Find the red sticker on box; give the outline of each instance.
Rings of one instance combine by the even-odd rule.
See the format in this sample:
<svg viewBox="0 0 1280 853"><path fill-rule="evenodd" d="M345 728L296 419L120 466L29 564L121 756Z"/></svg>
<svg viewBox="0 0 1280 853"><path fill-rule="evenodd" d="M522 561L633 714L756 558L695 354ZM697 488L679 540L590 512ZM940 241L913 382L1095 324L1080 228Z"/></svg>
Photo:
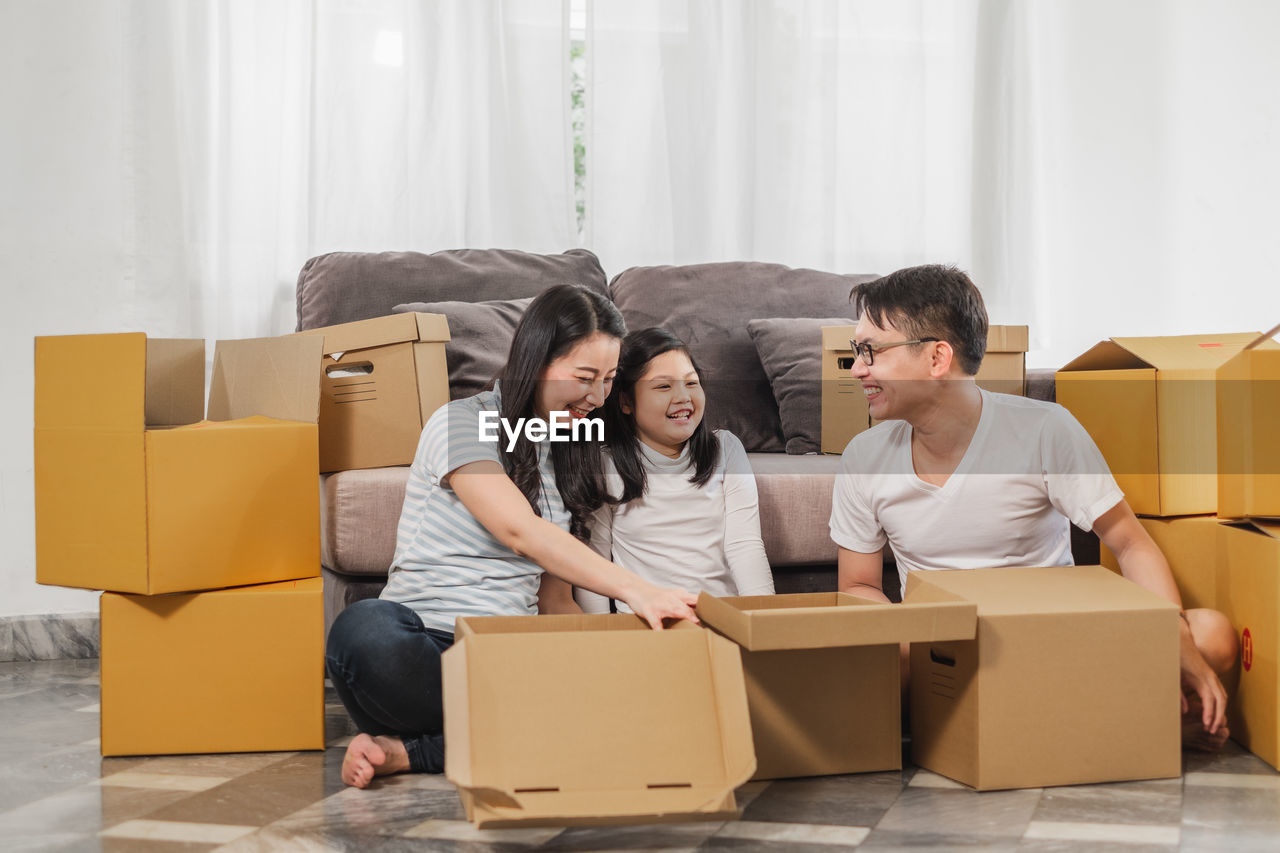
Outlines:
<svg viewBox="0 0 1280 853"><path fill-rule="evenodd" d="M1241 658L1243 669L1248 672L1251 668L1253 653L1253 645L1251 632L1247 627L1243 631L1241 639Z"/></svg>
<svg viewBox="0 0 1280 853"><path fill-rule="evenodd" d="M1197 345L1203 348L1219 348L1223 346L1223 343L1213 342L1211 343L1201 343Z"/></svg>

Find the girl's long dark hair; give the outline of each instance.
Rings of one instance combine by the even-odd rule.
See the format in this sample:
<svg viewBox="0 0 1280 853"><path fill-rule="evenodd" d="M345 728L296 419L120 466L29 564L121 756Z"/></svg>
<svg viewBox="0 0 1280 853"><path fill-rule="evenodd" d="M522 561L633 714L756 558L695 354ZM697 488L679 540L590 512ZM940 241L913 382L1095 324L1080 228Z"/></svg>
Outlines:
<svg viewBox="0 0 1280 853"><path fill-rule="evenodd" d="M602 294L581 286L565 284L546 289L530 303L516 329L506 364L500 373L500 416L509 423L536 416L535 406L542 372L554 361L570 351L584 339L598 332L620 339L626 334L625 322L617 308ZM584 442L550 442L549 447L558 491L570 516L570 532L581 541L590 539L589 518L606 498L599 446ZM504 442L498 444L503 467L534 510L541 518L542 493L537 446L522 433L509 453Z"/></svg>
<svg viewBox="0 0 1280 853"><path fill-rule="evenodd" d="M612 395L605 402L606 436L614 464L623 482L623 490L621 496L608 498L611 502L625 503L643 496L647 487L647 478L634 417L622 412L621 405L625 400L634 410L636 385L653 359L669 351L678 350L687 356L701 379L705 378L684 342L665 328L652 327L631 333L624 338ZM707 426L704 417L687 441L693 469L689 482L701 488L708 482L715 469L719 453L719 439Z"/></svg>

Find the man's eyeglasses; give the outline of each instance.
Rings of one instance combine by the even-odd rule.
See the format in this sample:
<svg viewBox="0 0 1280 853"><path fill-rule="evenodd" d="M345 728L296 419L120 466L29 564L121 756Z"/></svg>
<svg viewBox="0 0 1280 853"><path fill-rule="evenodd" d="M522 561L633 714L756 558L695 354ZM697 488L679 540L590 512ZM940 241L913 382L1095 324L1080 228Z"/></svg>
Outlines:
<svg viewBox="0 0 1280 853"><path fill-rule="evenodd" d="M861 343L850 339L850 346L857 356L861 358L868 367L874 364L875 355L885 350L900 346L933 342L937 342L941 339L933 337L926 337L921 339L907 340L878 345L874 349L870 343Z"/></svg>

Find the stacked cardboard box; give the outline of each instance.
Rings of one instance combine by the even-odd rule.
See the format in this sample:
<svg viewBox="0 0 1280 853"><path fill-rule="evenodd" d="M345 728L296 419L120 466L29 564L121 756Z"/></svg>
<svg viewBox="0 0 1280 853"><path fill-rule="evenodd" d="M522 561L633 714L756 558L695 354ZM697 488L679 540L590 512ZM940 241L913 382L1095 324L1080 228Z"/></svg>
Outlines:
<svg viewBox="0 0 1280 853"><path fill-rule="evenodd" d="M855 326L844 325L822 327L821 449L823 453L841 454L854 436L873 425L860 383L849 374L855 357L849 343L854 336ZM1028 348L1029 335L1028 326L990 326L986 353L976 379L978 385L989 391L1019 395L1025 394L1025 354Z"/></svg>
<svg viewBox="0 0 1280 853"><path fill-rule="evenodd" d="M1218 440L1218 515L1224 522L1218 535L1218 605L1239 632L1240 668L1238 689L1229 710L1232 737L1271 764L1280 769L1280 710L1277 706L1280 684L1277 679L1277 666L1280 661L1280 442L1275 439L1280 417L1280 349L1271 338L1280 331L1280 326L1255 339L1217 371Z"/></svg>
<svg viewBox="0 0 1280 853"><path fill-rule="evenodd" d="M1091 433L1142 524L1168 560L1186 608L1214 608L1225 612L1240 635L1241 673L1239 688L1229 705L1231 736L1272 764L1280 762L1276 700L1277 602L1276 574L1280 572L1280 530L1266 516L1280 516L1280 445L1274 441L1274 426L1280 419L1280 346L1270 339L1274 331L1263 336L1256 333L1152 338L1114 338L1099 344L1057 372L1057 397ZM1103 548L1102 563L1118 571L1117 559Z"/></svg>
<svg viewBox="0 0 1280 853"><path fill-rule="evenodd" d="M323 748L323 649L318 517L317 417L320 339L266 339L218 343L207 416L204 420L204 341L150 339L141 334L38 337L35 342L35 462L37 582L105 590L101 603L102 754L109 755Z"/></svg>
<svg viewBox="0 0 1280 853"><path fill-rule="evenodd" d="M325 472L411 464L422 429L430 414L450 400L445 347L451 336L444 314L406 313L309 330L298 335L323 337L323 360L321 364L320 443L320 471Z"/></svg>

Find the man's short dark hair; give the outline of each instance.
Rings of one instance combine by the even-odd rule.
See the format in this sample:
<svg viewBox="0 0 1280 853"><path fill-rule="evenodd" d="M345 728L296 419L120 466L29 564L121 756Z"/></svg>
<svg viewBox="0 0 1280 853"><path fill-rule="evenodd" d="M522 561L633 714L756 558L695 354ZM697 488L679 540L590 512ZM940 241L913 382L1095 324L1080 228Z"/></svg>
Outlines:
<svg viewBox="0 0 1280 853"><path fill-rule="evenodd" d="M850 298L858 315L865 313L872 324L882 329L889 322L912 339L935 338L950 343L965 374L976 375L985 354L988 334L988 317L981 294L966 273L953 266L930 264L902 269L853 288Z"/></svg>

